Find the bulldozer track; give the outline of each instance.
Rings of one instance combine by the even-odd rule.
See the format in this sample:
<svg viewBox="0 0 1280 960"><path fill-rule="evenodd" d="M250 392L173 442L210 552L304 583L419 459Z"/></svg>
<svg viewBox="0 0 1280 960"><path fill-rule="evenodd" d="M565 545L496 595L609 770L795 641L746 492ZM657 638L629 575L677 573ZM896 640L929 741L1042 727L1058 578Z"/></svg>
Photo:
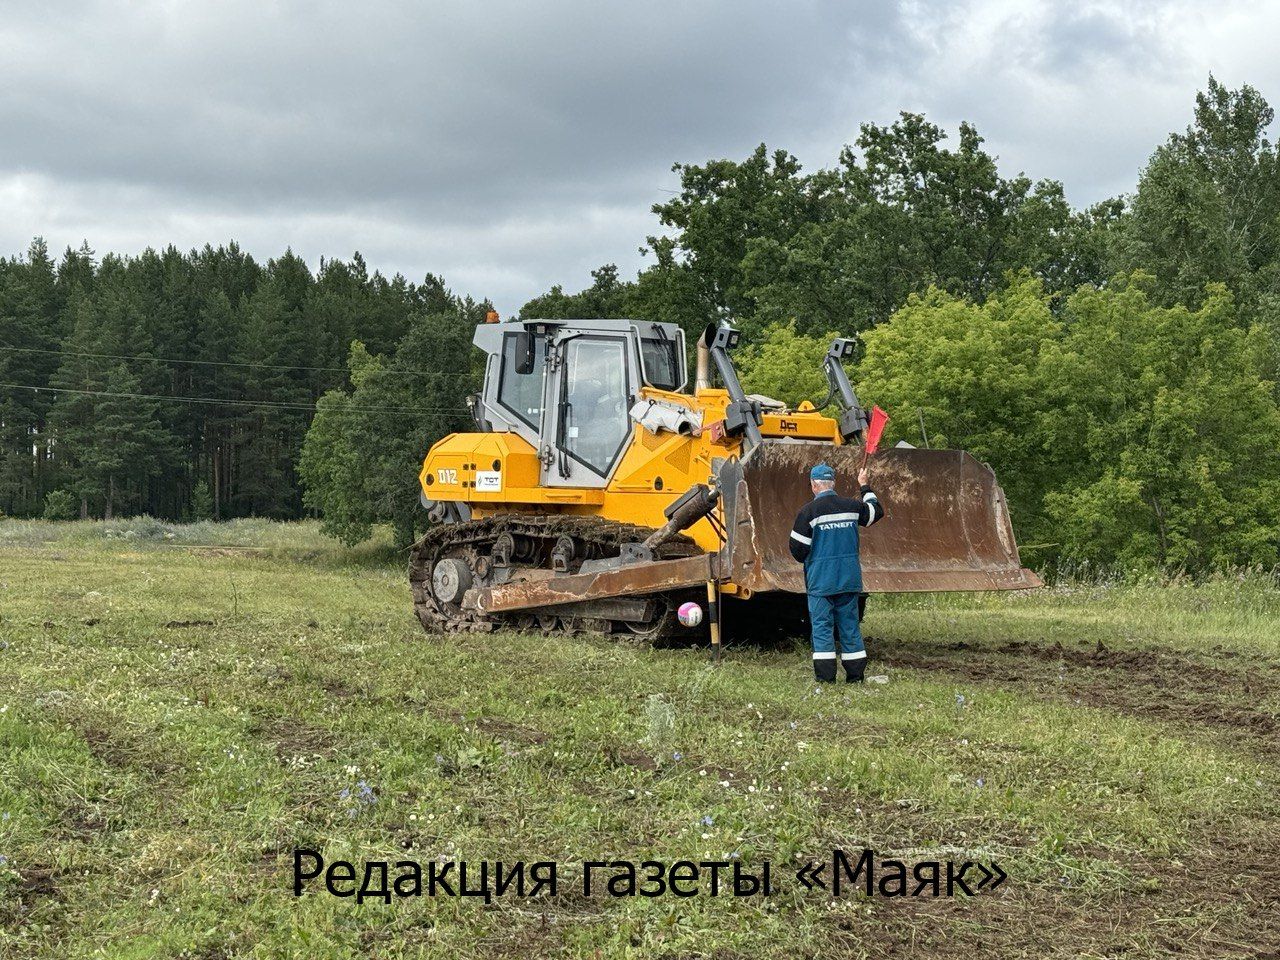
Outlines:
<svg viewBox="0 0 1280 960"><path fill-rule="evenodd" d="M509 564L516 580L520 571L548 571L552 552L563 538L570 538L575 545L577 568L583 560L617 557L623 544L642 541L654 531L649 527L586 516L536 516L512 514L438 526L424 535L412 548L408 571L416 615L428 633L487 633L499 628L539 629L547 633L625 633L639 640L656 640L669 634L675 629L675 598L684 596L687 591L646 595L658 601L656 614L648 623L634 624L593 617L566 615L554 607L487 615L455 603L442 602L433 589L433 572L438 562L450 558L464 562L477 582L489 581L495 568L494 546L505 533L522 539L529 557ZM659 558L690 556L702 552L694 541L681 534L660 549Z"/></svg>

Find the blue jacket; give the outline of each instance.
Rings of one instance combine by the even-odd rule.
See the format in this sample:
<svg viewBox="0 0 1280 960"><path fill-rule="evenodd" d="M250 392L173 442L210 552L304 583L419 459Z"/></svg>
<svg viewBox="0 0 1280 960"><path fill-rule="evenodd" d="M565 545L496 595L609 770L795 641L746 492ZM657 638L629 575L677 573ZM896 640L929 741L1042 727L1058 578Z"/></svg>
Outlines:
<svg viewBox="0 0 1280 960"><path fill-rule="evenodd" d="M868 486L862 486L862 499L844 498L831 491L824 491L803 507L796 518L788 543L793 557L804 564L807 593L820 596L862 592L863 586L859 552L859 527L871 525L883 517L883 510L874 491Z"/></svg>

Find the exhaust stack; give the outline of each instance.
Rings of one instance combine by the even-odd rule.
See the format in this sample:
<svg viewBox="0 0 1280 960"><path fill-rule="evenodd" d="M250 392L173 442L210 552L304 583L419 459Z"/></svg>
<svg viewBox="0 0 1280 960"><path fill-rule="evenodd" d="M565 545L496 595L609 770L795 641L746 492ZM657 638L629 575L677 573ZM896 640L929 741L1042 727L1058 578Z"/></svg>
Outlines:
<svg viewBox="0 0 1280 960"><path fill-rule="evenodd" d="M695 391L709 390L712 386L710 368L711 363L709 350L706 344L704 336L699 336L696 342L696 358Z"/></svg>

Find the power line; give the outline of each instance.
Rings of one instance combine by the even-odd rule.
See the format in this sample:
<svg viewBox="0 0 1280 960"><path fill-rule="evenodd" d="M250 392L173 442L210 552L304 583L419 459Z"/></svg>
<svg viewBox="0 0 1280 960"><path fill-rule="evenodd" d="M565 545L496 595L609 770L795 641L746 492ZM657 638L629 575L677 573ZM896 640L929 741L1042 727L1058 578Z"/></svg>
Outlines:
<svg viewBox="0 0 1280 960"><path fill-rule="evenodd" d="M163 402L177 402L297 410L317 412L317 405L285 402L240 400L193 397L170 396L90 390L8 383L0 383L0 388L23 389L35 392L68 393L80 395L153 400ZM348 406L343 409L348 412L387 413L425 413L458 412L469 409L465 406L415 407L358 407Z"/></svg>
<svg viewBox="0 0 1280 960"><path fill-rule="evenodd" d="M75 357L212 366L239 367L285 371L291 370L317 372L338 372L346 374L350 372L346 367L286 365L231 361L200 360L122 355L13 346L6 344L0 344L0 350L48 355L71 356ZM429 377L450 376L455 375L444 371L430 371L383 369L380 373L425 376Z"/></svg>

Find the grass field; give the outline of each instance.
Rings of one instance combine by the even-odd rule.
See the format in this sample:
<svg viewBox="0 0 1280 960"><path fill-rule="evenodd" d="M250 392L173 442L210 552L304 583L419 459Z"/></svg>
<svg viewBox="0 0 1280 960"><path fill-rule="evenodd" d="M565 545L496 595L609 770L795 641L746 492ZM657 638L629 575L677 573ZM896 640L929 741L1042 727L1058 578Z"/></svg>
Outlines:
<svg viewBox="0 0 1280 960"><path fill-rule="evenodd" d="M730 648L721 669L709 668L705 652L523 635L428 638L412 618L399 557L378 545L354 554L325 542L310 525L39 524L1 521L0 535L0 957L810 957L959 956L1039 957L1276 956L1280 950L1280 589L1262 576L1202 585L1072 586L1013 596L874 599L865 625L878 684L815 689L806 651ZM559 860L565 873L558 896L526 899L418 898L360 903L319 893L291 896L293 848L318 847L331 859ZM794 865L836 847L906 859L997 859L1010 877L995 893L953 898L830 897L795 885ZM583 898L574 864L616 859L771 861L778 889L770 898Z"/></svg>

